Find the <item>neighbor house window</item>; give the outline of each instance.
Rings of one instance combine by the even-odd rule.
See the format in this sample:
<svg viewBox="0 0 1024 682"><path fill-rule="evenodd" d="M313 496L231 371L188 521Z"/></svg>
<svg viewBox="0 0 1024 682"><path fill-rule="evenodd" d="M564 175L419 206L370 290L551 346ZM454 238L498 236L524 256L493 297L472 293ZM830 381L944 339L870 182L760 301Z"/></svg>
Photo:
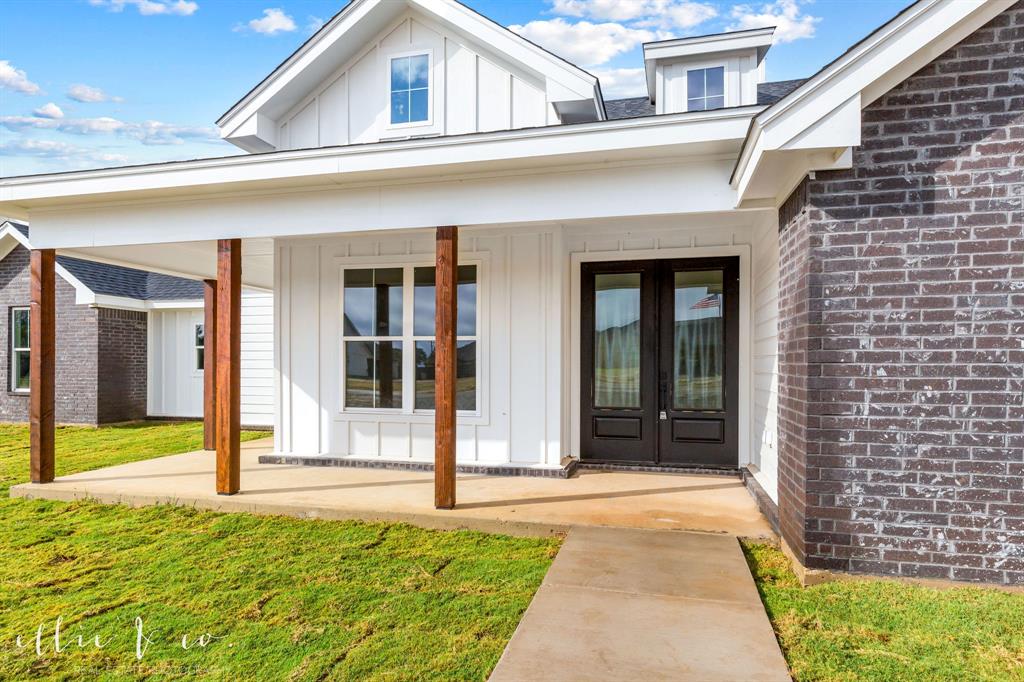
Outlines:
<svg viewBox="0 0 1024 682"><path fill-rule="evenodd" d="M204 324L196 324L194 331L195 361L195 367L196 371L203 371L205 366L205 343Z"/></svg>
<svg viewBox="0 0 1024 682"><path fill-rule="evenodd" d="M433 410L435 406L434 384L435 364L435 271L431 265L343 270L343 305L344 409L376 409L402 411ZM463 265L458 267L458 303L456 357L456 409L465 412L477 412L479 331L477 319L478 293L476 265Z"/></svg>
<svg viewBox="0 0 1024 682"><path fill-rule="evenodd" d="M699 111L717 109L725 106L724 89L724 67L715 67L711 68L687 70L687 111Z"/></svg>
<svg viewBox="0 0 1024 682"><path fill-rule="evenodd" d="M11 391L28 391L30 386L29 381L30 340L29 331L29 308L13 308L11 312L11 330L10 334L11 344Z"/></svg>
<svg viewBox="0 0 1024 682"><path fill-rule="evenodd" d="M426 122L429 120L429 86L430 58L428 54L395 57L390 60L390 120L392 125L397 125Z"/></svg>

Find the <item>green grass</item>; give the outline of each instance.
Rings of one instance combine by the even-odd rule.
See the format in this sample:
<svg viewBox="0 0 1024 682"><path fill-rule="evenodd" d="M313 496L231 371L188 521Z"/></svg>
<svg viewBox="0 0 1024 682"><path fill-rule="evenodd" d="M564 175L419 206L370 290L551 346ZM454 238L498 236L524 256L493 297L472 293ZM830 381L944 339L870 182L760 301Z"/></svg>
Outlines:
<svg viewBox="0 0 1024 682"><path fill-rule="evenodd" d="M939 681L1024 680L1024 594L1012 594L994 589L973 588L937 589L894 581L862 579L838 581L802 588L783 553L772 546L751 543L743 545L746 556L794 677L799 681L892 681L915 680Z"/></svg>
<svg viewBox="0 0 1024 682"><path fill-rule="evenodd" d="M405 525L316 521L205 512L169 506L135 509L84 502L65 503L8 499L7 488L28 478L27 429L19 426L0 426L0 679L46 678L50 679L371 680L484 680L492 669L557 551L558 539L528 539L469 532L428 531ZM57 435L57 475L199 448L202 426L194 423L104 428L61 428ZM152 640L141 661L136 660L136 618L141 616L145 635ZM206 632L218 637L205 647L181 648L182 635L192 640ZM60 617L67 649L56 655L53 645L54 626ZM103 648L77 648L78 634L88 642L99 634ZM42 657L35 653L35 634L43 626Z"/></svg>

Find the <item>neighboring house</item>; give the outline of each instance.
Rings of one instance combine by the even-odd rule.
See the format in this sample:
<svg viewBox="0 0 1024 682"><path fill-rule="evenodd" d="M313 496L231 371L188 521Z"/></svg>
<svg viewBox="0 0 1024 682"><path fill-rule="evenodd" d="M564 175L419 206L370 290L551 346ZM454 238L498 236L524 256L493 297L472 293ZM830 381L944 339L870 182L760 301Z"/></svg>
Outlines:
<svg viewBox="0 0 1024 682"><path fill-rule="evenodd" d="M1024 5L1007 0L919 0L807 80L764 83L771 28L646 44L647 98L605 101L597 78L451 0L354 0L218 120L223 137L252 155L0 180L0 210L32 221L37 247L203 279L223 272L274 293L275 445L277 455L333 463L449 461L502 472L556 474L571 464L742 470L796 561L808 568L1024 584L1024 250L1021 159L1024 134ZM434 411L435 318L457 335L458 350L440 374L455 373L457 428ZM435 309L435 267L458 234L458 317ZM234 437L222 440L219 492L238 491ZM236 292L232 279L221 277L222 293Z"/></svg>
<svg viewBox="0 0 1024 682"><path fill-rule="evenodd" d="M57 378L55 394L56 420L60 423L85 424L113 423L155 417L193 418L202 416L204 348L203 285L200 281L64 256L57 256ZM0 300L5 322L0 336L6 360L0 367L6 389L0 393L0 421L28 422L29 372L29 229L27 224L9 221L0 224ZM243 298L244 327L242 383L243 387L242 422L247 425L272 425L272 295L248 289Z"/></svg>

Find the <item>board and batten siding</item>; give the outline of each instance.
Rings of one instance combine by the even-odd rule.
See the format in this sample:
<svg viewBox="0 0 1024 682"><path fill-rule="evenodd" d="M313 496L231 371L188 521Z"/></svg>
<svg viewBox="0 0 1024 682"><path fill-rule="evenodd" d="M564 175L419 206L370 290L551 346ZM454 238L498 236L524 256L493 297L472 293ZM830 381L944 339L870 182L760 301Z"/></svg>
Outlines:
<svg viewBox="0 0 1024 682"><path fill-rule="evenodd" d="M433 417L431 413L367 412L342 411L341 289L342 268L394 267L405 264L434 265L434 232L419 230L378 237L360 237L317 240L278 240L275 257L275 319L290 322L276 325L275 349L279 396L275 436L277 451L284 453L406 460L432 461L434 453ZM553 228L506 230L459 230L460 262L478 264L479 414L457 417L457 459L462 462L558 465L563 452L560 392L544 388L559 385L561 375L560 301L561 273L556 257L557 238Z"/></svg>
<svg viewBox="0 0 1024 682"><path fill-rule="evenodd" d="M353 59L343 65L279 119L278 149L300 149L373 142L385 139L418 136L451 135L539 126L557 122L557 116L547 101L544 82L534 76L510 65L481 45L475 45L468 37L456 35L419 14L410 13L375 38ZM429 124L392 128L389 124L389 57L417 52L428 52L431 56L431 115Z"/></svg>
<svg viewBox="0 0 1024 682"><path fill-rule="evenodd" d="M203 307L199 304L190 308L150 310L149 316L148 357L148 412L149 416L199 418L203 415L203 372L195 368L194 326L203 323ZM241 423L248 426L269 426L273 424L273 294L246 289L242 296L241 403Z"/></svg>
<svg viewBox="0 0 1024 682"><path fill-rule="evenodd" d="M774 448L761 445L774 442L774 339L777 250L767 243L776 224L774 215L747 213L708 224L708 219L640 219L562 227L464 229L460 230L460 261L480 262L480 415L458 417L457 459L461 462L530 464L556 467L564 456L578 454L579 318L579 263L588 260L667 258L737 255L741 258L740 419L740 465L755 463L763 472L775 471ZM288 454L433 461L433 415L342 411L341 269L434 263L434 232L421 230L371 236L278 240L275 247L276 335L274 344L278 377L277 451ZM774 481L762 484L774 495Z"/></svg>

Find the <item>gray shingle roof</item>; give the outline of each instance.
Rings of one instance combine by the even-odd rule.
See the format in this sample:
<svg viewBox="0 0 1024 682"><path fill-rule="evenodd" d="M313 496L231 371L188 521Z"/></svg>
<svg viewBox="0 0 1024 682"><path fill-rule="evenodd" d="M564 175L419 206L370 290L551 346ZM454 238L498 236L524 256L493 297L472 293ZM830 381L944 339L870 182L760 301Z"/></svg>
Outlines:
<svg viewBox="0 0 1024 682"><path fill-rule="evenodd" d="M194 300L203 298L204 288L201 282L173 276L64 256L57 256L57 262L96 294L124 297L140 300Z"/></svg>
<svg viewBox="0 0 1024 682"><path fill-rule="evenodd" d="M791 80L762 83L758 85L758 105L770 105L780 100L808 80L806 79L795 79Z"/></svg>
<svg viewBox="0 0 1024 682"><path fill-rule="evenodd" d="M614 120L654 115L655 111L655 106L651 104L648 97L637 97L631 98L605 101L605 107L608 120Z"/></svg>
<svg viewBox="0 0 1024 682"><path fill-rule="evenodd" d="M178 277L66 256L57 256L57 262L95 294L115 296L140 300L194 300L203 298L204 288L202 282ZM26 224L10 220L8 222L28 239L30 227Z"/></svg>
<svg viewBox="0 0 1024 682"><path fill-rule="evenodd" d="M646 96L605 101L606 114L609 120L616 120L655 115L655 107ZM771 105L800 86L806 79L791 80L762 83L758 85L758 105Z"/></svg>

